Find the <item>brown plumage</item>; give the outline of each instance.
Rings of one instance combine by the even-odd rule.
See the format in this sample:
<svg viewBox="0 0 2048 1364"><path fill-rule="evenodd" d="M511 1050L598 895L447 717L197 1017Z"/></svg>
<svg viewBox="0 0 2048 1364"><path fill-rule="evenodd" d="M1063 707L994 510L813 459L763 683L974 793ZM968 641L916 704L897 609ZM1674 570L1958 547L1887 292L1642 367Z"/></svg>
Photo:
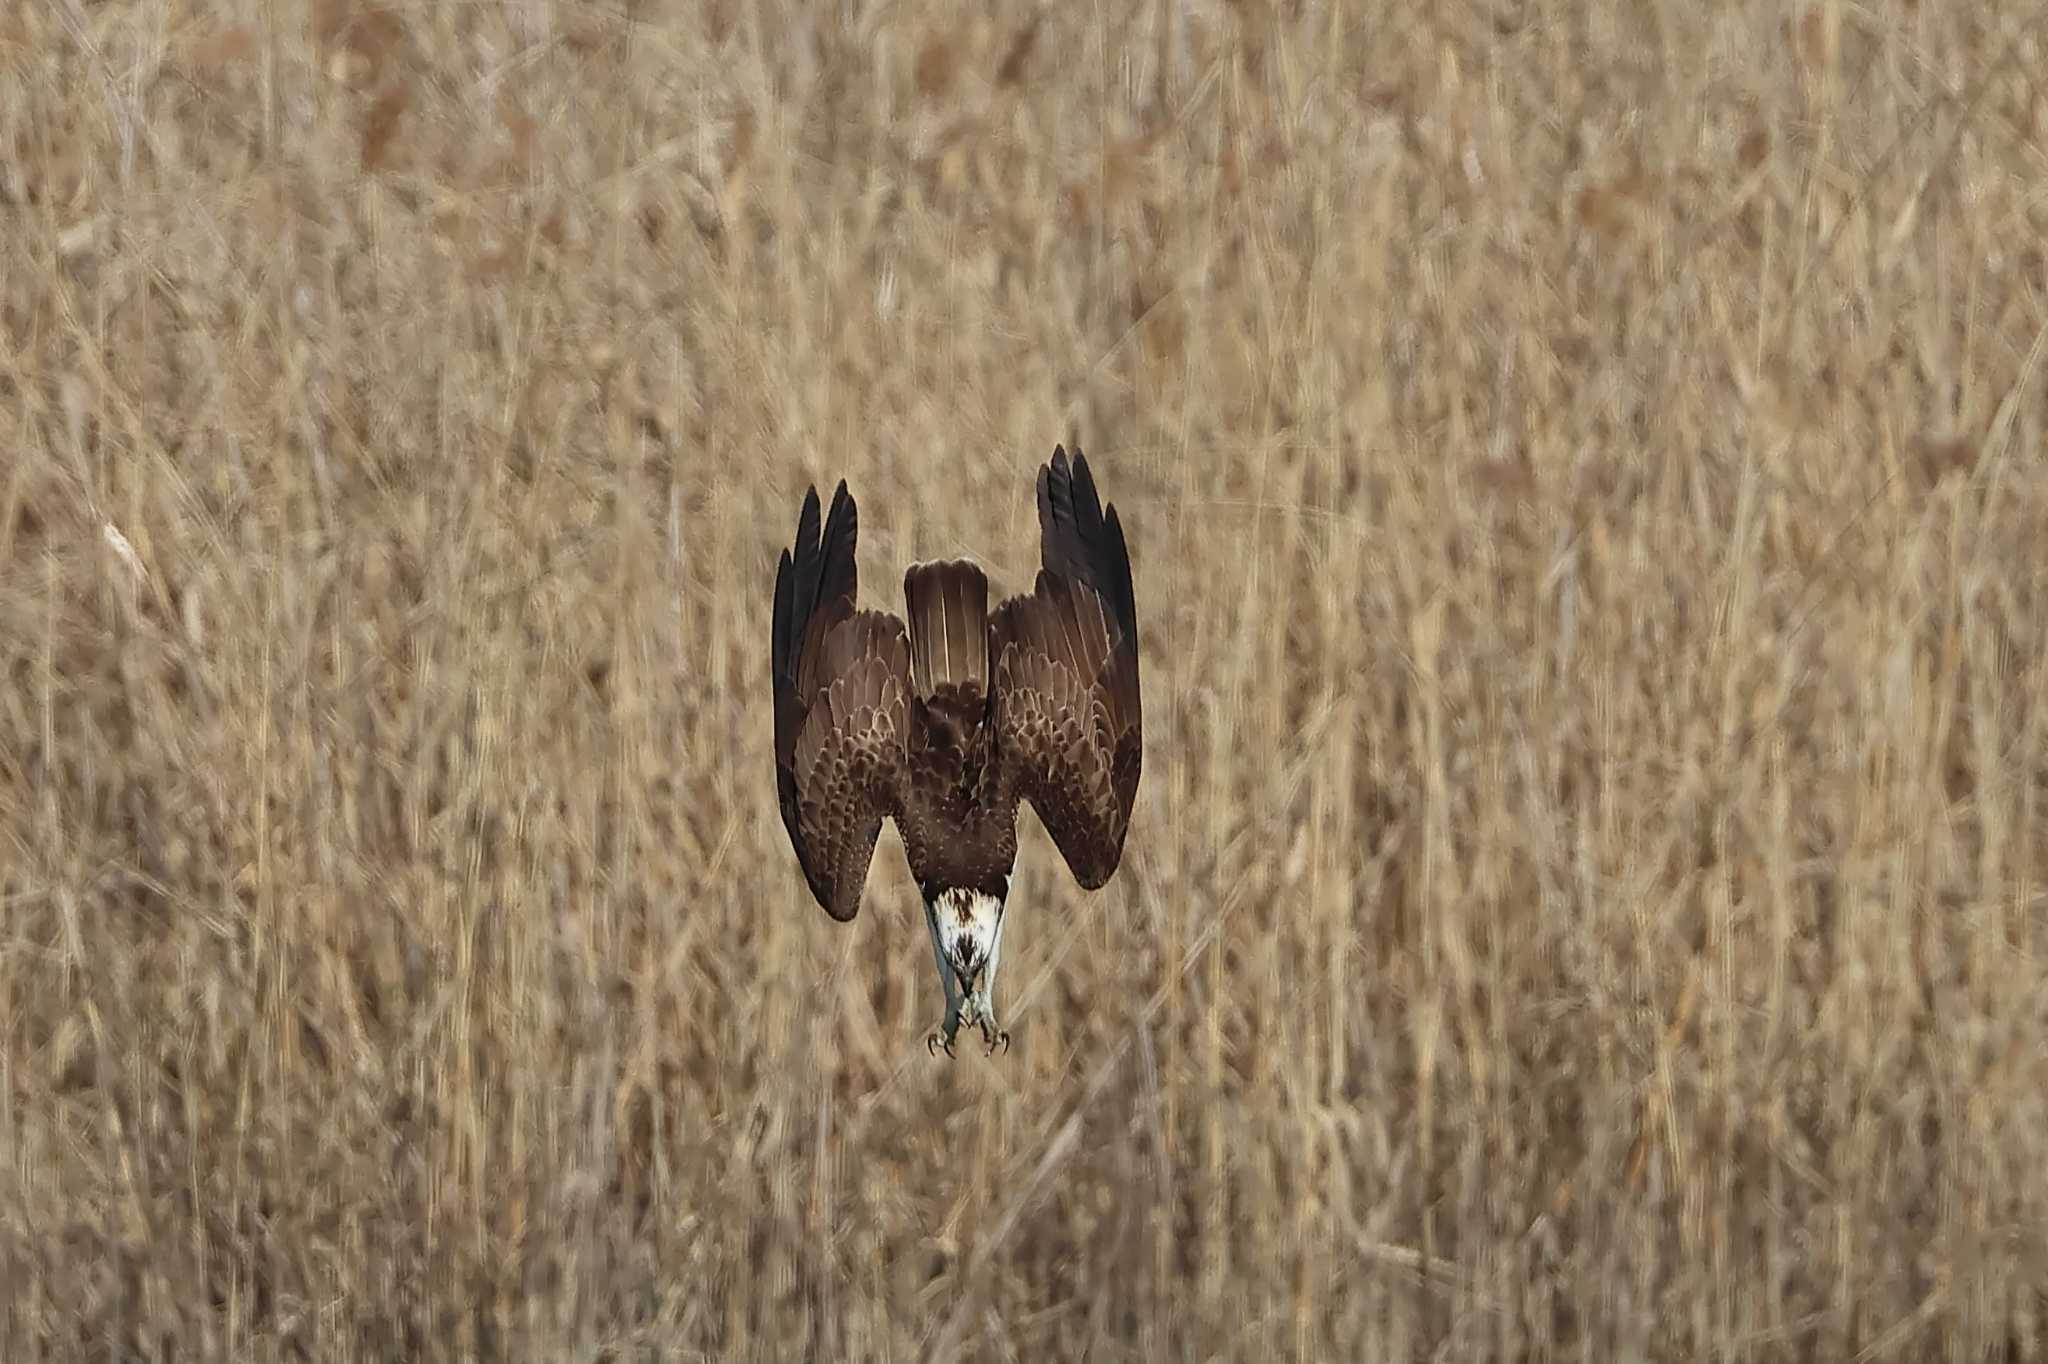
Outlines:
<svg viewBox="0 0 2048 1364"><path fill-rule="evenodd" d="M902 622L887 613L855 610L857 508L841 482L821 541L815 489L807 496L800 517L794 557L785 550L778 570L772 633L778 790L782 814L811 890L830 915L842 921L854 918L882 820L897 809L904 739L908 731L909 650Z"/></svg>
<svg viewBox="0 0 2048 1364"><path fill-rule="evenodd" d="M964 1003L993 1043L1007 1037L995 1028L990 998L1004 906L1016 853L1015 810L1028 799L1081 886L1103 886L1119 864L1140 774L1142 734L1135 602L1127 547L1115 508L1104 510L1084 456L1058 448L1037 479L1042 565L1033 591L988 610L988 583L978 566L961 560L912 565L904 579L908 625L887 613L855 609L856 506L841 481L821 534L815 488L805 496L794 549L781 555L775 591L773 649L777 776L784 822L813 894L834 919L854 918L882 819L895 817L926 907L949 1004L943 1038L949 1046Z"/></svg>
<svg viewBox="0 0 2048 1364"><path fill-rule="evenodd" d="M1091 891L1105 883L1117 867L1141 772L1141 711L1133 586L1123 533L1113 505L1104 516L1087 466L1077 451L1070 479L1058 456L1038 479L1043 564L1032 596L1006 600L993 620L991 652L996 657L994 717L997 749L1009 757L1005 770L1018 795L1028 798L1080 884Z"/></svg>

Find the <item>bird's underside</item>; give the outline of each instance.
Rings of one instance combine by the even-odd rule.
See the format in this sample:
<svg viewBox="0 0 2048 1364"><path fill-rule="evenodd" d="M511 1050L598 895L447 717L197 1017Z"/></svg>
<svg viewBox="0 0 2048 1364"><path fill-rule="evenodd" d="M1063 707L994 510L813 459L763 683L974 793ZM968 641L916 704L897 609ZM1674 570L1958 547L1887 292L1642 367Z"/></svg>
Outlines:
<svg viewBox="0 0 2048 1364"><path fill-rule="evenodd" d="M923 903L946 998L945 1020L931 1041L950 1050L960 1025L979 1026L989 1048L1008 1044L992 1000L1015 853L1017 802L1029 801L1081 886L1093 891L1118 867L1139 777L1142 745L1135 608L1127 546L1113 505L1104 512L1084 456L1057 448L1037 478L1042 564L1033 590L990 609L983 570L964 560L915 564L905 574L906 619L855 605L857 512L842 480L821 530L815 488L804 499L794 549L781 554L775 591L772 650L778 793L783 819L812 894L834 919L854 918L882 821L895 818Z"/></svg>

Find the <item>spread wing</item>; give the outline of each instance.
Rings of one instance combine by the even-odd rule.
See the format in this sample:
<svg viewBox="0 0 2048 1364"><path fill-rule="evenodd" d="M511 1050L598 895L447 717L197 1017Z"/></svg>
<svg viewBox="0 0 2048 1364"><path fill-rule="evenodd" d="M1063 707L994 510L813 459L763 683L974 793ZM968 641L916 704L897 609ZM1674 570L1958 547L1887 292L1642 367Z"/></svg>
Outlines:
<svg viewBox="0 0 2048 1364"><path fill-rule="evenodd" d="M1138 644L1131 570L1125 540L1114 506L1105 514L1084 456L1077 449L1070 467L1062 446L1037 478L1042 565L1033 594L1011 598L998 608L990 626L997 744L1012 791L1029 800L1081 886L1093 890L1105 883L1118 867L1140 774L1142 744Z"/></svg>
<svg viewBox="0 0 2048 1364"><path fill-rule="evenodd" d="M899 808L907 718L909 651L903 621L885 612L855 610L857 511L842 479L820 538L817 491L809 489L800 515L795 546L780 557L774 597L772 654L777 785L783 821L814 897L833 918L844 922L855 917L882 821Z"/></svg>

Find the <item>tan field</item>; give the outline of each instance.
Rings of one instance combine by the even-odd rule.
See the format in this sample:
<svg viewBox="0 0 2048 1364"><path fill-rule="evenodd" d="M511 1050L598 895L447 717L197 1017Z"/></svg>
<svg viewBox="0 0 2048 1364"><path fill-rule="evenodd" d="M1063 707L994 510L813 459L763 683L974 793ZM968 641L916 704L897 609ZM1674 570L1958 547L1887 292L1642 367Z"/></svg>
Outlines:
<svg viewBox="0 0 2048 1364"><path fill-rule="evenodd" d="M1357 12L1328 4L1014 5L48 0L0 16L0 1275L7 1360L2041 1359L2048 1355L2048 251L2048 14L2025 4L1498 2ZM807 485L859 498L864 600L895 610L913 558L971 553L1007 595L1038 567L1032 477L1057 441L1081 444L1129 532L1143 634L1145 774L1121 871L1084 894L1028 811L997 996L1014 1048L927 1055L942 1002L921 909L893 829L878 846L861 915L838 926L810 898L776 811L768 682L770 587Z"/></svg>

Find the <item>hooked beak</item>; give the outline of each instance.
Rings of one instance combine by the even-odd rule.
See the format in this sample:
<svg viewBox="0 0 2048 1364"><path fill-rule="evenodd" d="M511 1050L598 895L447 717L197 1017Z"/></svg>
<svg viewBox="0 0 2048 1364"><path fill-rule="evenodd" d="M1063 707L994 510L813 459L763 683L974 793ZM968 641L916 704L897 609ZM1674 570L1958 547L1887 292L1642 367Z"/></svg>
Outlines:
<svg viewBox="0 0 2048 1364"><path fill-rule="evenodd" d="M952 971L964 997L973 997L981 973L982 960L971 955L964 953L951 964Z"/></svg>

